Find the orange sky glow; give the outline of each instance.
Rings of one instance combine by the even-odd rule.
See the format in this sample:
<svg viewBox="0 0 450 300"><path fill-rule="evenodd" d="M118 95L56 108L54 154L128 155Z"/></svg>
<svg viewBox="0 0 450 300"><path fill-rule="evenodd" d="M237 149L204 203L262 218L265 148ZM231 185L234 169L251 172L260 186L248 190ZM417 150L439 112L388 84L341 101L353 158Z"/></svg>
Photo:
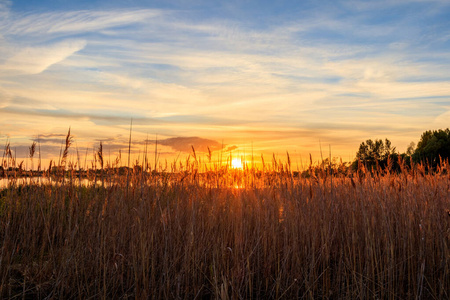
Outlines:
<svg viewBox="0 0 450 300"><path fill-rule="evenodd" d="M132 121L132 161L141 160L145 153L153 159L157 148L157 161L162 164L192 157L192 146L203 161L208 161L208 147L214 163L232 157L260 164L262 155L269 162L274 158L286 161L288 153L294 169L301 169L308 165L311 157L315 163L331 156L335 160L352 161L360 143L368 139L389 139L399 152L404 152L411 142L417 143L423 131L450 127L450 111L450 37L449 1L358 1L342 0L329 2L305 1L210 3L204 0L189 4L185 1L104 1L74 2L63 6L57 1L0 1L0 144L10 144L16 158L29 164L28 151L33 141L39 142L42 161L57 160L69 127L74 138L69 157L74 160L79 154L84 165L92 164L94 152L102 141L105 157L112 161L121 153L123 159L127 157L130 127Z"/></svg>

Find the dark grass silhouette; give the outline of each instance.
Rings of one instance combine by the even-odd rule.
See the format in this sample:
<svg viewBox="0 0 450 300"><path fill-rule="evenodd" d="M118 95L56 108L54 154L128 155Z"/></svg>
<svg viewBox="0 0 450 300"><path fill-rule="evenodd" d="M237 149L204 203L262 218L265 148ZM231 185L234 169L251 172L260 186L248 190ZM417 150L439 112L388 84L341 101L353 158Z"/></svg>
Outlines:
<svg viewBox="0 0 450 300"><path fill-rule="evenodd" d="M297 298L368 299L450 299L450 281L450 178L446 161L435 171L427 171L423 165L402 168L401 173L393 173L387 168L368 171L361 163L355 173L348 168L334 169L324 165L311 167L302 175L291 172L289 163L274 162L258 170L246 167L242 170L207 163L202 167L197 156L183 164L173 163L171 172L151 170L142 164L123 169L103 166L102 145L96 152L102 168L77 173L76 164L63 162L68 168L43 171L42 177L33 179L24 184L9 172L9 186L0 192L0 297L5 298L86 298L115 299L137 298L190 299L198 298L241 299L259 298L288 299ZM80 184L81 173L90 180L88 184Z"/></svg>

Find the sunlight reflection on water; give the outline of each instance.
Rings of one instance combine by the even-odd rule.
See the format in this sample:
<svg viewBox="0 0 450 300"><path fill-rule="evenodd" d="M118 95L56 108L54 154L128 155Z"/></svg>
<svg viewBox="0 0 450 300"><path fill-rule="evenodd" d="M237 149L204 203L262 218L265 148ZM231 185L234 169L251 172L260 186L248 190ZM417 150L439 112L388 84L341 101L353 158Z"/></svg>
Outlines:
<svg viewBox="0 0 450 300"><path fill-rule="evenodd" d="M42 185L51 184L53 185L62 184L61 180L58 181L54 179L47 177L21 177L19 178L4 178L0 179L0 189L6 188L11 185L19 186L22 185L31 185L29 184L38 185ZM93 185L93 181L86 178L81 179L81 186L89 186ZM80 185L80 181L77 177L76 179L72 179L72 184ZM66 179L64 184L70 184L70 180ZM101 185L103 183L99 180L97 180L97 185ZM105 180L104 185L106 186L109 184Z"/></svg>

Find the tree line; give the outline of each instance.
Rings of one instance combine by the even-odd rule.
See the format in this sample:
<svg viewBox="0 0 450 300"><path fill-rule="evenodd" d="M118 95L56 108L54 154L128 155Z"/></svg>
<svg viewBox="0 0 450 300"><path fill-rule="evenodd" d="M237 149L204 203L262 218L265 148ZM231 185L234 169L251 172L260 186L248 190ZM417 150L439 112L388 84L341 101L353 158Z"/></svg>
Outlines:
<svg viewBox="0 0 450 300"><path fill-rule="evenodd" d="M359 164L363 164L369 170L377 167L384 168L388 167L394 170L400 170L400 160L409 166L412 163L422 163L428 167L434 169L444 161L448 160L450 156L450 129L429 130L422 134L417 146L412 142L404 153L397 152L396 147L393 147L390 140L386 138L385 140L379 139L373 140L369 139L361 143L358 150L354 161L352 164L352 169L357 169Z"/></svg>

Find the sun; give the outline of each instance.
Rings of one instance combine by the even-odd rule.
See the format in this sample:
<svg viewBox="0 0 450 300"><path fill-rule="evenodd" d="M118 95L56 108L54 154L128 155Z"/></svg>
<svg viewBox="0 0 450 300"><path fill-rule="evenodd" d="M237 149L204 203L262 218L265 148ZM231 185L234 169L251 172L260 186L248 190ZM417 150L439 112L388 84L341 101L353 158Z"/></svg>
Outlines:
<svg viewBox="0 0 450 300"><path fill-rule="evenodd" d="M240 158L233 158L232 161L231 166L232 164L232 168L238 169L242 169L243 165L242 167L242 162Z"/></svg>

